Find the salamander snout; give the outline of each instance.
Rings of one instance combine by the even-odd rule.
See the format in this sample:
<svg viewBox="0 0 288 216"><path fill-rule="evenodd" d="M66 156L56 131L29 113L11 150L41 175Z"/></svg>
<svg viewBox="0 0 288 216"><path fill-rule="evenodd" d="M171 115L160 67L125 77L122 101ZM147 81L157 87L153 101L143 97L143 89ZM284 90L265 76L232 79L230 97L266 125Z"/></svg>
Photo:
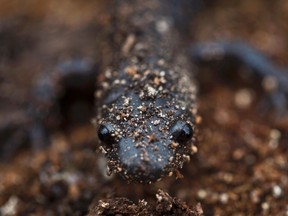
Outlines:
<svg viewBox="0 0 288 216"><path fill-rule="evenodd" d="M129 138L123 138L119 141L118 146L118 153L119 161L125 171L122 174L126 179L144 183L154 182L156 181L165 175L167 175L167 171L170 170L171 162L173 155L172 151L164 146L161 142L154 142L152 146L147 144L147 142L143 142L135 143L134 140L128 137Z"/></svg>

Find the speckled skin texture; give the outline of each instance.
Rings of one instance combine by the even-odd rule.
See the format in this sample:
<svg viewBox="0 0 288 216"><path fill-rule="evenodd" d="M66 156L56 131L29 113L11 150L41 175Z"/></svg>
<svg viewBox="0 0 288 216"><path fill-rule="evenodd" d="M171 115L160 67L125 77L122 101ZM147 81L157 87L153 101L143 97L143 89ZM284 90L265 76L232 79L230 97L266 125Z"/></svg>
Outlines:
<svg viewBox="0 0 288 216"><path fill-rule="evenodd" d="M149 183L159 180L165 176L171 175L183 165L197 149L194 145L195 141L196 95L197 89L193 79L193 69L184 55L177 28L172 16L173 8L173 1L150 0L146 1L121 1L114 1L112 14L109 20L111 29L107 29L106 35L108 43L103 44L103 68L97 80L96 102L97 106L96 127L109 130L111 135L109 140L101 143L100 149L105 153L110 171L119 174L129 181L134 181L144 183ZM186 130L192 130L189 139L179 142L173 138L172 131L186 125Z"/></svg>

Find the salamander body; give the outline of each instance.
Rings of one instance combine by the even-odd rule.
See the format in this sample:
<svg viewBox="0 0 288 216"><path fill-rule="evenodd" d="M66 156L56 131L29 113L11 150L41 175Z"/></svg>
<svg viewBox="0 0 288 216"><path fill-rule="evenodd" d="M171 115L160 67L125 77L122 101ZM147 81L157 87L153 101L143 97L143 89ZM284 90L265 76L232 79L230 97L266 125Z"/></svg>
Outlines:
<svg viewBox="0 0 288 216"><path fill-rule="evenodd" d="M113 172L118 173L128 180L144 183L149 183L159 180L163 177L171 174L182 166L184 162L188 160L195 147L195 132L196 100L197 88L193 78L193 70L183 51L179 31L176 27L176 22L171 15L173 11L173 5L176 1L149 0L145 1L121 1L114 1L112 14L106 36L108 43L103 45L104 56L102 73L98 76L96 96L97 112L96 122L98 130L98 136L101 142L101 148L107 158L109 169Z"/></svg>

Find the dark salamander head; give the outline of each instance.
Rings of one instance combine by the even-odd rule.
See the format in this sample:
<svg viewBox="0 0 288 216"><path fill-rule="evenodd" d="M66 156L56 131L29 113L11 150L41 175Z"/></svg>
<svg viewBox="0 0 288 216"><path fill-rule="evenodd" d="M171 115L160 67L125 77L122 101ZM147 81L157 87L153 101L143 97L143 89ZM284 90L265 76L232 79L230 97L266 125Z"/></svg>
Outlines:
<svg viewBox="0 0 288 216"><path fill-rule="evenodd" d="M150 183L159 180L163 177L171 174L183 165L185 161L189 160L189 156L195 148L193 144L195 140L195 95L196 89L185 71L182 71L181 76L177 70L185 70L180 67L169 69L165 68L162 61L157 61L157 63L140 68L134 65L124 66L121 68L121 72L106 71L104 80L101 83L100 89L96 94L102 105L99 109L97 122L98 134L102 149L105 153L108 160L108 165L110 170L121 175L129 181L134 181L144 183Z"/></svg>

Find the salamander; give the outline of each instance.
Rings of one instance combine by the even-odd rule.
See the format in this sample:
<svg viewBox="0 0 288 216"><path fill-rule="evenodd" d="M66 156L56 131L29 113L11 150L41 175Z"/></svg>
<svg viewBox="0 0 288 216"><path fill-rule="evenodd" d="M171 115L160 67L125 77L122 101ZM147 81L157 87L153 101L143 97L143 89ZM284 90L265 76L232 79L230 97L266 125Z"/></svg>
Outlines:
<svg viewBox="0 0 288 216"><path fill-rule="evenodd" d="M128 181L147 183L158 181L182 168L184 162L189 160L191 155L197 151L196 143L198 118L197 111L197 89L194 64L208 64L212 61L232 57L240 63L250 67L257 76L257 82L264 80L269 84L267 89L273 105L281 111L287 112L288 77L287 70L277 67L259 53L245 43L225 42L194 44L190 46L186 45L185 37L189 16L193 15L197 1L190 2L185 0L149 0L145 1L133 0L117 0L112 2L102 40L102 45L98 48L102 51L101 69L83 59L75 59L67 62L63 62L52 71L39 78L32 92L33 102L29 103L27 112L20 115L22 120L15 124L15 118L1 120L0 135L4 141L3 146L13 146L9 143L15 143L19 146L17 133L21 135L21 142L29 143L38 147L49 145L49 136L56 129L55 122L64 117L67 121L64 125L72 124L71 118L86 113L87 109L79 109L79 102L87 108L91 102L96 80L95 104L96 116L93 121L96 127L101 150L106 156L110 172L118 173Z"/></svg>
<svg viewBox="0 0 288 216"><path fill-rule="evenodd" d="M108 43L101 49L106 51L102 72L98 78L96 97L97 110L96 125L98 129L98 136L101 142L101 148L107 157L109 169L113 172L118 173L127 180L145 183L158 181L165 176L170 175L184 164L197 149L195 145L196 117L197 113L196 100L197 87L194 81L192 66L183 51L184 50L175 21L171 15L177 1L150 0L146 1L114 1L110 27L106 36Z"/></svg>

